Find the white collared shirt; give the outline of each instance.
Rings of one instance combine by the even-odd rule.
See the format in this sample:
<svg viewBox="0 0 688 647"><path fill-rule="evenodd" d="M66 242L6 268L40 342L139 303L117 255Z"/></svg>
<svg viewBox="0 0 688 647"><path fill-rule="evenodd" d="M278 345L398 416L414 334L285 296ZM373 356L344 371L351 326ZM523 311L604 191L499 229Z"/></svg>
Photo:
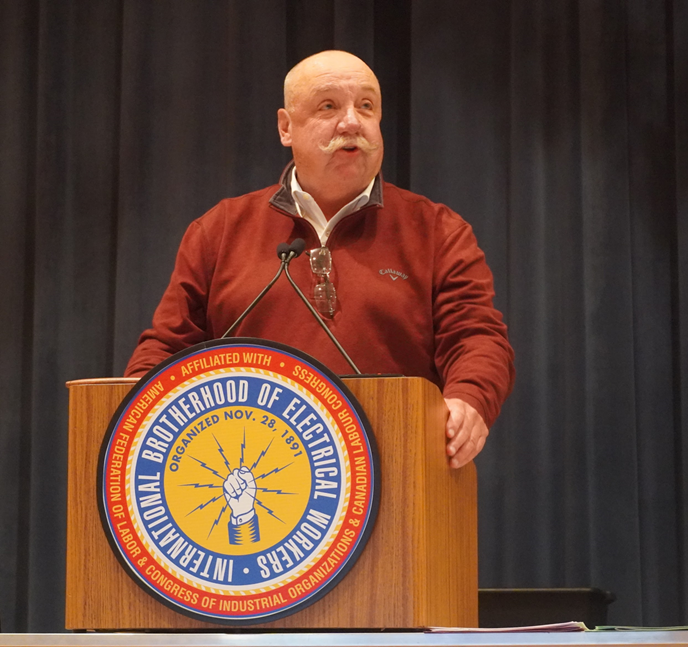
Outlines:
<svg viewBox="0 0 688 647"><path fill-rule="evenodd" d="M322 246L325 246L332 230L338 221L361 208L368 203L375 180L375 177L363 192L339 210L328 222L319 206L311 195L302 189L296 177L296 169L293 169L291 179L291 190L299 215L313 225L319 237Z"/></svg>

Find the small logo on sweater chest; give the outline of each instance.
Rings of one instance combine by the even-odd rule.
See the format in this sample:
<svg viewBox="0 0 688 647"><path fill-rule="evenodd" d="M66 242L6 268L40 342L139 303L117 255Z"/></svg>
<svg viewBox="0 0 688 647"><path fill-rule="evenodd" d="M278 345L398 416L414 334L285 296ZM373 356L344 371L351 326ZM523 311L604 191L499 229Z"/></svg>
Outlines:
<svg viewBox="0 0 688 647"><path fill-rule="evenodd" d="M379 271L380 275L387 275L391 280L395 281L399 278L402 278L404 280L408 279L408 275L399 271L392 269L380 269Z"/></svg>

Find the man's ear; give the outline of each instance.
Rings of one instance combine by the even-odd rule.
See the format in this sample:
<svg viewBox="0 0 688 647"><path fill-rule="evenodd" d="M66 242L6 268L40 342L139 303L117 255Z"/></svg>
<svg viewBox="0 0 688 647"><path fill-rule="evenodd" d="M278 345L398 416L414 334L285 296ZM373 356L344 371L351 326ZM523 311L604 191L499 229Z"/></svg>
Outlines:
<svg viewBox="0 0 688 647"><path fill-rule="evenodd" d="M278 119L278 129L282 145L289 148L292 144L291 129L291 119L289 114L286 109L280 108L277 113Z"/></svg>

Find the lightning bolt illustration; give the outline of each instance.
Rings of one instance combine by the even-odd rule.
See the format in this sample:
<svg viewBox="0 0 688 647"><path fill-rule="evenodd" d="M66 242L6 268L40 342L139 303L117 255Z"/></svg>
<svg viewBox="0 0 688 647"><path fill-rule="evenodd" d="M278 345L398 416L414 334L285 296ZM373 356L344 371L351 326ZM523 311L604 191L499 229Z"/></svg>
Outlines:
<svg viewBox="0 0 688 647"><path fill-rule="evenodd" d="M224 477L215 470L210 467L204 462L192 456L188 456L197 462L205 469L209 471L219 478L224 481L226 477Z"/></svg>
<svg viewBox="0 0 688 647"><path fill-rule="evenodd" d="M290 465L294 463L290 463L282 467L278 467L266 473L259 476L255 477L255 480L261 479L278 472L283 470L290 466Z"/></svg>
<svg viewBox="0 0 688 647"><path fill-rule="evenodd" d="M283 523L286 523L282 520L278 517L278 516L274 514L274 512L259 500L256 497L255 502L255 503L260 506L264 509L272 516L278 520Z"/></svg>
<svg viewBox="0 0 688 647"><path fill-rule="evenodd" d="M246 435L245 426L244 428L244 433L243 440L241 444L241 446L240 467L244 467L244 453L246 445Z"/></svg>
<svg viewBox="0 0 688 647"><path fill-rule="evenodd" d="M191 487L195 489L223 489L222 485L210 483L194 482L179 485L183 487ZM228 503L225 501L218 514L211 525L208 534L208 538L219 525L225 512L229 509ZM190 515L194 512L199 511L224 498L224 491L216 496L200 504L190 511L186 516ZM192 456L188 456L223 482L227 478L203 461ZM229 473L231 473L230 463L223 447L215 435L213 437L224 465ZM255 470L261 461L267 454L275 439L271 439L267 446L260 453L250 468L251 471ZM245 466L246 442L246 428L244 427L242 441L240 445L240 467ZM267 472L255 477L256 481L267 477L282 471L294 463L292 462L280 467L275 468ZM295 495L296 493L262 487L256 487L259 492L281 495ZM273 510L257 498L254 503L264 509L268 514L282 523L286 523L277 516Z"/></svg>
<svg viewBox="0 0 688 647"><path fill-rule="evenodd" d="M193 512L198 511L206 507L212 503L224 497L222 493L215 497L214 497L208 501L201 504L189 512L186 516L188 516L193 513Z"/></svg>
<svg viewBox="0 0 688 647"><path fill-rule="evenodd" d="M228 471L228 472L232 472L228 461L226 457L223 449L221 445L213 433L213 437L217 445L218 445L218 449L221 456Z"/></svg>
<svg viewBox="0 0 688 647"><path fill-rule="evenodd" d="M267 493L273 493L285 495L295 495L298 493L285 492L281 490L271 489L261 487L257 487L257 490L260 491ZM213 486L216 487L220 487L218 486Z"/></svg>
<svg viewBox="0 0 688 647"><path fill-rule="evenodd" d="M217 518L213 523L208 534L208 539L215 527L217 527L219 523L222 516L227 509L228 507L227 503L225 503L225 504L222 508Z"/></svg>
<svg viewBox="0 0 688 647"><path fill-rule="evenodd" d="M274 440L274 438L273 438L265 449L261 452L256 460L250 468L252 472L257 466L259 462L267 453L271 445Z"/></svg>

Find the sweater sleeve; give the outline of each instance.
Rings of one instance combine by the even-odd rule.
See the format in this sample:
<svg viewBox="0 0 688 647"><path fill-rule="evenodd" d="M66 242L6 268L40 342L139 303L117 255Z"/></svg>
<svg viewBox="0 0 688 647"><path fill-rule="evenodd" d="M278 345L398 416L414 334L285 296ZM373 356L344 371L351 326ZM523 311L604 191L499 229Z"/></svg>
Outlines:
<svg viewBox="0 0 688 647"><path fill-rule="evenodd" d="M438 231L438 248L435 259L434 274L433 317L435 332L435 364L444 381L444 398L459 398L476 408L489 428L495 422L502 405L512 388L514 379L513 352L507 337L507 330L500 313L493 305L493 277L469 225L453 213L447 218L440 218L442 223Z"/></svg>
<svg viewBox="0 0 688 647"><path fill-rule="evenodd" d="M140 376L171 355L183 349L206 340L207 336L207 301L212 269L208 257L211 253L201 223L197 220L190 225L184 236L179 249L170 282L154 314L152 327L141 334L137 345L125 371L125 376Z"/></svg>

